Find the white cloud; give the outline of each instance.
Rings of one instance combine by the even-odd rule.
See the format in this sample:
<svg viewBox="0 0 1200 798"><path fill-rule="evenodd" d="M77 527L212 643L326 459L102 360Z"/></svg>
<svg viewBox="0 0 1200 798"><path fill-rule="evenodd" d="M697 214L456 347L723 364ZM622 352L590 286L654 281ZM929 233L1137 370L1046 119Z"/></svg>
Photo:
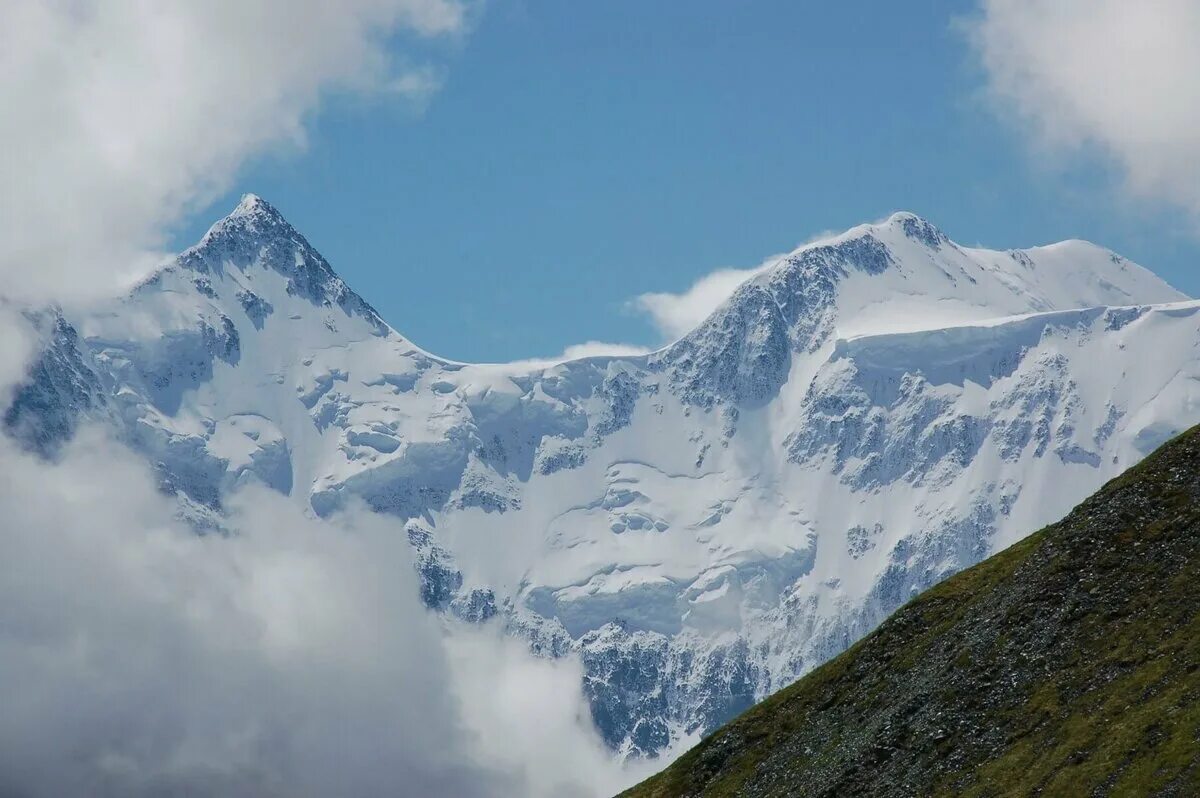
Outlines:
<svg viewBox="0 0 1200 798"><path fill-rule="evenodd" d="M476 763L516 775L523 788L516 794L560 798L611 796L660 770L679 750L666 753L663 760L639 760L619 765L596 732L589 708L579 688L584 674L580 662L573 658L553 661L531 658L524 643L493 628L474 631L465 630L446 639L454 690L465 708L464 724L483 744L477 747Z"/></svg>
<svg viewBox="0 0 1200 798"><path fill-rule="evenodd" d="M0 795L373 795L540 796L612 794L642 774L616 764L590 725L576 661L541 661L496 629L448 624L420 607L406 537L380 516L356 512L331 523L307 517L285 498L261 489L242 493L231 505L232 537L199 536L173 519L173 502L157 492L145 464L94 430L84 430L55 464L16 451L8 439L0 436L0 512L4 517L5 564L0 577Z"/></svg>
<svg viewBox="0 0 1200 798"><path fill-rule="evenodd" d="M453 37L465 32L468 0L216 0L200 3L183 0L10 0L0 5L0 144L4 179L0 194L0 287L5 295L32 301L59 300L111 289L116 279L147 267L169 224L225 188L247 158L273 148L303 145L305 119L328 91L384 91L422 101L437 87L437 71L427 65L399 69L388 59L388 37L398 31L421 37Z"/></svg>
<svg viewBox="0 0 1200 798"><path fill-rule="evenodd" d="M404 538L373 527L339 530L307 520L278 498L258 493L235 510L235 520L246 532L230 539L197 536L172 521L170 502L156 492L142 464L110 442L85 433L60 464L47 464L15 451L6 438L1 443L0 512L5 513L5 563L0 580L0 793L21 795L264 794L381 794L401 778L425 794L459 790L473 796L487 780L472 771L441 664L437 630L412 602L413 579L405 567Z"/></svg>
<svg viewBox="0 0 1200 798"><path fill-rule="evenodd" d="M36 347L36 337L21 315L11 307L0 301L0 408L6 408L11 400L14 387L23 379Z"/></svg>
<svg viewBox="0 0 1200 798"><path fill-rule="evenodd" d="M1193 0L981 0L981 16L969 23L970 36L987 73L990 89L1006 110L1011 109L1040 146L1055 152L1081 151L1101 154L1115 164L1136 196L1172 202L1200 216L1200 46L1200 5Z"/></svg>
<svg viewBox="0 0 1200 798"><path fill-rule="evenodd" d="M578 344L568 345L561 353L549 357L524 359L503 364L495 364L514 371L524 371L551 367L566 362L591 357L634 357L648 353L651 349L637 345L596 341L588 341Z"/></svg>
<svg viewBox="0 0 1200 798"><path fill-rule="evenodd" d="M701 323L744 282L769 268L784 255L775 255L765 260L758 266L746 269L727 268L714 271L702 277L681 293L644 293L629 301L631 308L646 315L658 330L664 343L674 341L685 335Z"/></svg>
<svg viewBox="0 0 1200 798"><path fill-rule="evenodd" d="M610 343L595 341L589 341L582 343L568 346L556 359L562 361L601 356L626 357L646 354L649 350L644 347L630 344Z"/></svg>

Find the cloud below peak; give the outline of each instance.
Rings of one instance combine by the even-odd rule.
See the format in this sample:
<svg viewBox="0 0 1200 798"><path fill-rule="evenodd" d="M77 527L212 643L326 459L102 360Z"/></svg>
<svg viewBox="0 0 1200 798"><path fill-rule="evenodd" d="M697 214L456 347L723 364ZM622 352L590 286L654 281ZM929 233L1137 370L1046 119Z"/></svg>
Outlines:
<svg viewBox="0 0 1200 798"><path fill-rule="evenodd" d="M83 429L54 463L29 456L0 434L0 510L5 518L5 565L0 576L0 794L126 796L181 794L203 796L450 795L466 797L611 795L654 770L656 762L623 765L612 756L591 724L577 659L542 660L496 625L462 625L421 607L407 537L389 519L356 509L328 521L311 518L291 501L264 488L247 487L227 504L230 535L200 536L177 520L174 501L158 491L150 471L135 455L93 429Z"/></svg>

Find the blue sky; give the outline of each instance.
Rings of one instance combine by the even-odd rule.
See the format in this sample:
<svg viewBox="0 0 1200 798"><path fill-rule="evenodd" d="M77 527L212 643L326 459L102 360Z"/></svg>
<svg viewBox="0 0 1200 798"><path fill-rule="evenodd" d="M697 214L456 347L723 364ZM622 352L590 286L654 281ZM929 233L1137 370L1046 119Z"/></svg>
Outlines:
<svg viewBox="0 0 1200 798"><path fill-rule="evenodd" d="M392 325L429 351L461 360L492 361L551 355L586 339L656 345L662 334L628 302L643 292L681 291L714 268L751 266L824 230L839 230L904 208L928 217L959 242L1006 248L1076 237L1098 241L1153 269L1187 293L1200 294L1193 221L1149 202L1132 202L1102 158L1041 156L984 90L984 75L960 22L978 11L968 2L815 4L761 0L678 3L490 0L462 39L451 43L394 42L398 61L433 60L445 81L421 113L388 97L332 99L309 119L307 147L258 158L242 171L231 190L177 231L173 243L186 247L249 190L273 202Z"/></svg>

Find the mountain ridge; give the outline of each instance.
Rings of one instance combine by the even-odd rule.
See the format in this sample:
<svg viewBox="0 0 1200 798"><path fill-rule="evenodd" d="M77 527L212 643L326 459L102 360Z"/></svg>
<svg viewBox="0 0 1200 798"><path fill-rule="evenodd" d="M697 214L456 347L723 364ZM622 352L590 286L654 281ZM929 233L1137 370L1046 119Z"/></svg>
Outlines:
<svg viewBox="0 0 1200 798"><path fill-rule="evenodd" d="M648 356L590 358L536 366L455 363L429 354L387 325L269 203L249 196L234 214L128 296L47 319L46 347L5 416L5 429L48 455L85 420L101 423L151 462L197 530L223 529L225 499L248 482L265 485L321 517L359 501L391 520L413 545L425 603L455 622L495 622L545 656L578 656L584 665L584 691L604 740L623 755L653 755L700 734L844 649L911 596L1039 526L1200 416L1200 367L1193 351L1200 332L1200 304L1156 305L1181 296L1159 279L1102 249L1075 245L1004 253L963 248L920 218L903 213L802 248L746 283L687 337ZM934 330L912 331L913 316Z"/></svg>
<svg viewBox="0 0 1200 798"><path fill-rule="evenodd" d="M645 355L591 356L578 359L617 357L635 361L661 354L700 329L744 288L770 281L800 264L811 265L804 257L816 253L823 256L848 242L867 255L856 259L869 272L879 273L887 269L891 257L879 236L881 231L900 230L906 238L940 250L943 245L964 252L994 252L960 246L928 220L910 211L896 211L878 222L861 224L838 234L826 235L797 247L757 274L750 276L731 292L708 317L691 331ZM249 237L262 243L281 237L299 246L306 256L311 256L324 276L339 283L338 288L353 295L388 329L404 338L397 328L385 321L333 268L276 207L258 194L246 193L231 212L214 223L196 244L186 249L177 259L183 265L203 272L212 257L201 253L219 241ZM1128 298L1134 297L1130 284L1139 284L1160 296L1153 304L1191 299L1167 284L1147 269L1125 259L1108 249L1082 239L1068 239L1030 248L1002 251L1029 269L1028 253L1073 248L1090 250L1119 268L1098 279ZM477 363L452 359L422 348L425 354L444 363L467 366L506 366L510 363ZM845 277L845 269L823 257L817 259L825 280L830 279L830 270ZM1109 306L1123 304L1115 301L1077 302L1056 300L1056 304L1071 306ZM1119 279L1108 279L1127 270L1135 273L1132 282ZM229 253L217 246L217 257L227 257ZM818 275L811 271L802 275L810 279ZM1145 300L1138 300L1127 304L1145 304Z"/></svg>

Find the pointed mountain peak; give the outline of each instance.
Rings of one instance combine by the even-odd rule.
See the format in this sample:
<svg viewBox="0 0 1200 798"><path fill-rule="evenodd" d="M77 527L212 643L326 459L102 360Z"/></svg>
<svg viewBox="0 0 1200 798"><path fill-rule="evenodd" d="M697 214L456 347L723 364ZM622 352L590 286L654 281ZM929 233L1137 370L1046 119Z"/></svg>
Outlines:
<svg viewBox="0 0 1200 798"><path fill-rule="evenodd" d="M932 249L939 249L945 244L951 243L949 238L935 225L917 214L906 211L900 211L892 214L880 227L895 229L900 231L908 238Z"/></svg>
<svg viewBox="0 0 1200 798"><path fill-rule="evenodd" d="M276 208L256 194L248 193L243 195L236 207L226 216L214 224L205 236L205 240L227 231L241 233L250 232L264 234L283 234L291 236L299 235Z"/></svg>
<svg viewBox="0 0 1200 798"><path fill-rule="evenodd" d="M239 262L258 253L264 246L276 249L297 247L312 254L316 258L321 258L305 239L283 216L275 207L256 194L246 193L231 212L213 224L198 243L182 254L181 258L194 265L197 260L207 260L211 255Z"/></svg>
<svg viewBox="0 0 1200 798"><path fill-rule="evenodd" d="M254 215L260 213L270 213L278 216L278 212L268 203L258 195L253 193L246 193L242 197L238 204L228 216L239 216Z"/></svg>
<svg viewBox="0 0 1200 798"><path fill-rule="evenodd" d="M955 246L950 238L930 221L910 211L898 211L879 221L857 225L839 233L825 235L802 245L778 261L773 268L764 271L765 277L760 276L760 282L768 281L772 272L789 272L801 268L807 271L816 270L838 274L846 269L874 274L879 274L894 265L897 256L893 251L892 246L907 239L932 250L939 250L945 245Z"/></svg>
<svg viewBox="0 0 1200 798"><path fill-rule="evenodd" d="M889 226L900 226L912 223L931 224L928 220L916 213L905 210L899 210L890 214L882 223L882 225Z"/></svg>
<svg viewBox="0 0 1200 798"><path fill-rule="evenodd" d="M182 267L201 274L218 274L232 269L244 272L257 268L270 269L286 277L288 294L305 298L318 306L337 306L348 314L368 318L382 336L391 330L369 304L351 290L307 239L288 222L276 208L256 194L246 193L229 214L215 223L198 243L181 254L177 260Z"/></svg>

